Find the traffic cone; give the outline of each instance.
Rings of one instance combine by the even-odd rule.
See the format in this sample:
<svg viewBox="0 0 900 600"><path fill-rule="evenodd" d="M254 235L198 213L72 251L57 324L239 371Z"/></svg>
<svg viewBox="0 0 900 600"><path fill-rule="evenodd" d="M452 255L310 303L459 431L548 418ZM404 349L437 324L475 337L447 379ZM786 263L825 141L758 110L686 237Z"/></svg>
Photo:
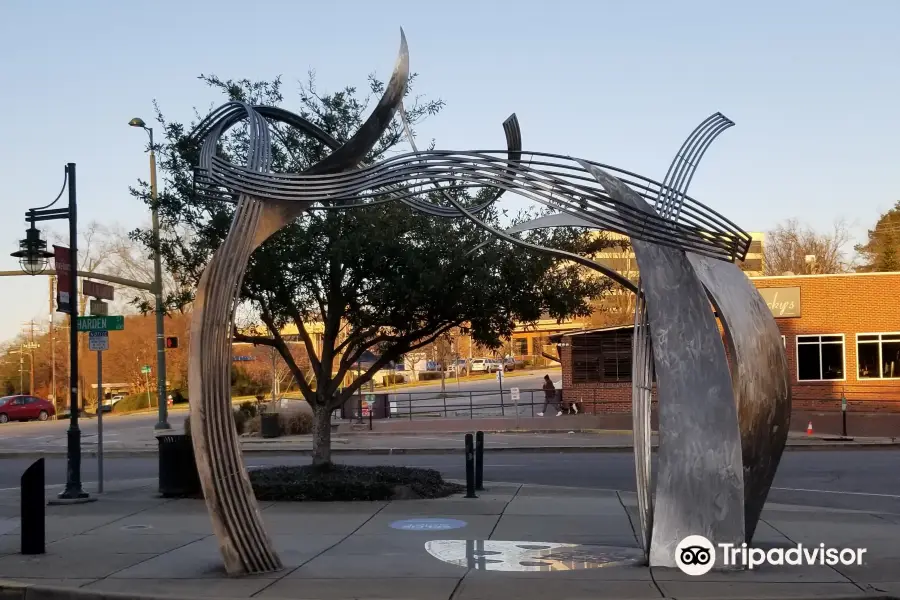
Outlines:
<svg viewBox="0 0 900 600"><path fill-rule="evenodd" d="M813 434L813 426L811 421L809 421L807 429L807 434L808 436L812 436Z"/></svg>

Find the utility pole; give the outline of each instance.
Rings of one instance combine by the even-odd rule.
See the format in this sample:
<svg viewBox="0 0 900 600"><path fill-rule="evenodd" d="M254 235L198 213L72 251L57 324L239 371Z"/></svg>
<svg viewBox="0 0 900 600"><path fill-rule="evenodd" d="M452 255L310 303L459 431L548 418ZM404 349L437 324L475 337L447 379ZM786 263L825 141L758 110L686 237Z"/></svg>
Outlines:
<svg viewBox="0 0 900 600"><path fill-rule="evenodd" d="M51 394L54 407L57 407L57 392L56 379L55 356L55 338L53 317L55 309L54 306L54 291L56 276L48 277L49 285L49 332L51 347Z"/></svg>
<svg viewBox="0 0 900 600"><path fill-rule="evenodd" d="M35 394L34 381L34 349L39 346L34 341L34 329L35 323L33 319L28 323L30 326L30 342L26 345L30 351L30 379L29 394Z"/></svg>

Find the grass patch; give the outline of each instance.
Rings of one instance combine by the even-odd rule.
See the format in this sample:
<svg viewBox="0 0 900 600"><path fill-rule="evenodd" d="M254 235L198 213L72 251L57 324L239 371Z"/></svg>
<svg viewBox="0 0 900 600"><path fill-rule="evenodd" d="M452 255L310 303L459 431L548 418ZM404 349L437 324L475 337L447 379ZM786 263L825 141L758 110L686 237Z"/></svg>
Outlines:
<svg viewBox="0 0 900 600"><path fill-rule="evenodd" d="M300 466L280 466L255 469L250 472L250 478L256 498L262 501L380 501L403 499L431 499L444 497L464 491L464 486L444 481L437 470L407 467L331 465L326 467L304 465Z"/></svg>

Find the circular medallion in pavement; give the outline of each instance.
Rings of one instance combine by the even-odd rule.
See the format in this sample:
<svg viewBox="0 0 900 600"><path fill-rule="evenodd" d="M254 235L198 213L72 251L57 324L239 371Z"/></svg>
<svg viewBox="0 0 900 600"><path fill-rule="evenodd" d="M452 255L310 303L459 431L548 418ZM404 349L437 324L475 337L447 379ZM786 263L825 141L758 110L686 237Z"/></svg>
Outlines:
<svg viewBox="0 0 900 600"><path fill-rule="evenodd" d="M394 529L409 531L440 531L467 527L467 522L455 519L433 518L420 518L416 519L399 520L391 523L390 527Z"/></svg>

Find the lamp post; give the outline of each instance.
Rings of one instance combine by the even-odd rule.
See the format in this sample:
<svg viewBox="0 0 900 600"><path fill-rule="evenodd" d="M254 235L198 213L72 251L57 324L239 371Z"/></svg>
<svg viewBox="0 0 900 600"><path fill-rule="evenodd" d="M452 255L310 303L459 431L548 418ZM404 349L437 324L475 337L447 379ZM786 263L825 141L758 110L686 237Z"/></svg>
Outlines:
<svg viewBox="0 0 900 600"><path fill-rule="evenodd" d="M145 122L139 118L135 118L128 122L129 126L142 128L149 134L150 144L150 175L151 197L152 233L154 269L154 284L157 348L157 369L158 421L155 426L155 430L167 430L172 428L167 421L166 381L165 343L164 334L164 315L162 299L162 272L161 267L159 225L157 199L156 163L152 128L146 126Z"/></svg>
<svg viewBox="0 0 900 600"><path fill-rule="evenodd" d="M26 233L26 239L20 241L20 250L11 254L18 259L23 270L30 275L39 275L46 269L49 258L55 255L47 251L47 243L42 239L34 224L39 221L60 220L69 220L70 250L68 305L70 345L70 424L67 434L67 469L66 488L57 496L62 501L68 503L88 502L94 500L82 489L81 472L81 435L78 423L79 410L78 403L78 318L77 234L76 167L75 163L67 163L65 171L66 175L63 188L55 201L43 207L28 209L26 219L30 226ZM56 209L51 208L61 197L64 189L68 189L68 207Z"/></svg>

